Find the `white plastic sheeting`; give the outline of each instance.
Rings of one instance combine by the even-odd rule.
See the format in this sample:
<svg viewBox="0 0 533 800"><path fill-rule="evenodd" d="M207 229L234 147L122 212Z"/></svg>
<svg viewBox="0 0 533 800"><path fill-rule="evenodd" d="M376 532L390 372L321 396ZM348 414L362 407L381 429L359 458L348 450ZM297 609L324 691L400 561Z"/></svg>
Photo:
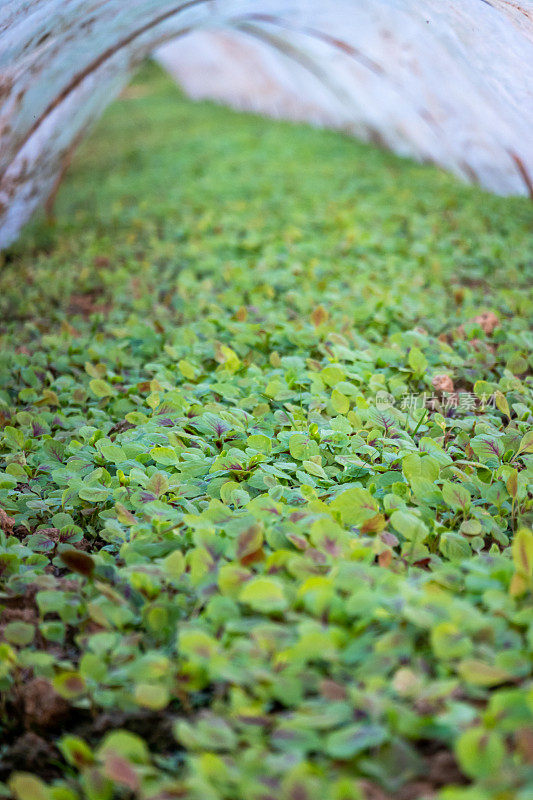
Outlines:
<svg viewBox="0 0 533 800"><path fill-rule="evenodd" d="M360 137L376 141L400 153L434 162L503 195L532 192L533 156L533 0L253 0L128 0L0 0L0 248L15 239L22 225L53 190L69 154L94 119L123 86L141 59L161 44L170 42L158 56L192 96L215 98L239 107L345 129Z"/></svg>

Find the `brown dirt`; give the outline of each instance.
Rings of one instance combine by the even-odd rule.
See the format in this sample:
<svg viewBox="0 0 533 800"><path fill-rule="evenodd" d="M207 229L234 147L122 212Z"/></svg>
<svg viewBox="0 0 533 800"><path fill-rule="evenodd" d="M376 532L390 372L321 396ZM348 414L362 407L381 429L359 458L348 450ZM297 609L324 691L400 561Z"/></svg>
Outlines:
<svg viewBox="0 0 533 800"><path fill-rule="evenodd" d="M0 527L6 534L10 534L13 532L13 528L15 524L15 520L10 516L7 513L4 509L0 508Z"/></svg>
<svg viewBox="0 0 533 800"><path fill-rule="evenodd" d="M84 293L70 295L69 305L67 310L69 314L76 315L80 315L86 318L97 312L105 314L109 312L111 306L103 302L101 298L103 292L97 289Z"/></svg>
<svg viewBox="0 0 533 800"><path fill-rule="evenodd" d="M56 726L68 717L70 710L70 706L64 699L57 694L50 683L43 678L34 678L20 688L19 692L24 714L24 724L28 729L43 730Z"/></svg>
<svg viewBox="0 0 533 800"><path fill-rule="evenodd" d="M432 379L432 386L436 391L441 392L452 393L454 390L454 386L453 381L449 375L445 374L437 374Z"/></svg>
<svg viewBox="0 0 533 800"><path fill-rule="evenodd" d="M55 747L34 732L28 732L20 736L10 748L7 754L0 763L0 780L7 776L14 771L22 771L31 772L40 776L46 780L56 777L56 770L50 766L53 761L59 758L59 754Z"/></svg>

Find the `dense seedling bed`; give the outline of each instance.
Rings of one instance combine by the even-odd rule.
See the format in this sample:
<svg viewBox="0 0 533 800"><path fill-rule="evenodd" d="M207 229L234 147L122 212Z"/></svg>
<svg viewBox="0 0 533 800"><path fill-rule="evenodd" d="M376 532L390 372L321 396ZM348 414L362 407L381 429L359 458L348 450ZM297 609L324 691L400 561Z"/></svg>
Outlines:
<svg viewBox="0 0 533 800"><path fill-rule="evenodd" d="M116 103L80 153L57 200L55 225L36 223L5 257L0 279L1 340L0 443L0 679L1 699L0 796L28 800L336 800L442 798L446 800L530 800L533 795L533 608L531 312L531 207L527 200L494 198L434 170L395 158L335 133L273 122L183 100L167 79L150 66Z"/></svg>

